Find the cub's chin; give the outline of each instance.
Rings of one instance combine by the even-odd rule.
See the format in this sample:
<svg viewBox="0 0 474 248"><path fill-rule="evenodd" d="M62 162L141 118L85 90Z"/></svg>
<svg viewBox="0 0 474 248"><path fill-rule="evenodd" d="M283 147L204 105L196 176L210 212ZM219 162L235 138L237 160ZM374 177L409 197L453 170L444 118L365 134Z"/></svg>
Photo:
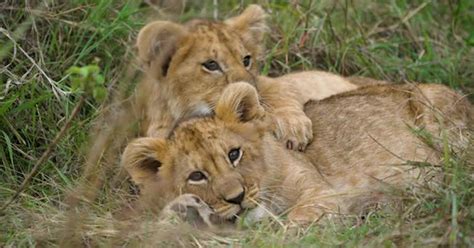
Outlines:
<svg viewBox="0 0 474 248"><path fill-rule="evenodd" d="M225 205L224 207L218 208L214 212L221 218L228 220L234 220L234 221L239 218L244 217L246 216L248 212L251 212L258 208L259 204L258 204L254 201L256 200L246 199L240 205L232 204Z"/></svg>
<svg viewBox="0 0 474 248"><path fill-rule="evenodd" d="M269 211L271 211L260 205L254 208L246 210L245 215L243 215L245 223L252 224L263 220L271 216L271 215Z"/></svg>

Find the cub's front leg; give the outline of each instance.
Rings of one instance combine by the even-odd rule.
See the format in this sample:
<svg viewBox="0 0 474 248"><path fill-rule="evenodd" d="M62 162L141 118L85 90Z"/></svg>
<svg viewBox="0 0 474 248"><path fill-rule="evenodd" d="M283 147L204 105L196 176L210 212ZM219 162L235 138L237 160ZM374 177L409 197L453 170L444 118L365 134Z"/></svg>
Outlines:
<svg viewBox="0 0 474 248"><path fill-rule="evenodd" d="M306 115L303 110L303 105L298 100L298 94L296 89L287 84L284 84L280 81L266 77L259 77L257 81L257 88L261 97L262 104L270 115L274 118L273 129L275 135L277 139L285 143L288 149L293 150L304 151L306 147L313 139L312 124L311 120Z"/></svg>
<svg viewBox="0 0 474 248"><path fill-rule="evenodd" d="M340 212L339 205L337 201L334 196L334 192L327 191L313 190L309 189L304 192L299 198L296 204L290 210L288 214L288 219L292 222L296 224L301 225L310 224L318 221L325 216L330 216L336 214Z"/></svg>
<svg viewBox="0 0 474 248"><path fill-rule="evenodd" d="M286 161L283 167L278 170L283 179L280 186L290 190L280 192L282 199L286 199L288 218L292 223L299 224L309 224L317 221L327 214L339 213L340 194L333 187L315 167L315 166L306 159L305 154L301 154L295 153L295 160Z"/></svg>

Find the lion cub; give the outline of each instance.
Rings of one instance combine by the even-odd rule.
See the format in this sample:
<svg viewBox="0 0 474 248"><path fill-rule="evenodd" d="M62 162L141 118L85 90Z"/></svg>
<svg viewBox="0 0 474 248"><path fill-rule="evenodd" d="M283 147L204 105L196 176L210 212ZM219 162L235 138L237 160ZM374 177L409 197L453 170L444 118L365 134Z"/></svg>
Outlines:
<svg viewBox="0 0 474 248"><path fill-rule="evenodd" d="M271 78L258 76L257 60L262 54L264 33L268 29L265 22L265 12L260 6L251 5L240 15L221 22L201 20L193 20L183 25L167 21L155 21L142 28L137 39L138 55L143 65L146 76L138 91L138 99L146 110L146 123L144 128L145 136L166 137L175 122L196 115L205 115L213 112L216 103L224 88L234 82L245 81L255 86L260 95L260 99L266 111L274 117L275 121L272 128L277 138L287 144L288 148L302 151L312 138L311 122L303 112L303 105L310 99L321 99L328 96L357 88L350 80L327 72L312 71L290 74L280 78Z"/></svg>
<svg viewBox="0 0 474 248"><path fill-rule="evenodd" d="M259 217L263 212L262 207L276 214L287 212L290 220L304 223L316 220L326 213L352 213L363 203L376 203L386 198L384 191L388 188L407 187L436 179L440 173L436 166L412 166L418 162L434 164L440 164L440 153L437 146L445 137L459 153L471 142L473 109L468 101L445 86L429 84L416 86L404 85L390 85L368 86L323 100L308 103L305 111L313 123L313 131L318 134L305 153L298 153L286 150L273 136L270 129L271 119L266 115L257 92L254 87L246 83L234 83L227 87L217 102L215 115L187 120L177 126L168 138L139 138L130 143L123 154L122 163L134 182L141 187L142 197L149 207L159 208L184 193L194 194L202 199L222 218L231 219L245 210L251 210L251 216ZM429 147L414 133L423 129L432 134L432 143Z"/></svg>

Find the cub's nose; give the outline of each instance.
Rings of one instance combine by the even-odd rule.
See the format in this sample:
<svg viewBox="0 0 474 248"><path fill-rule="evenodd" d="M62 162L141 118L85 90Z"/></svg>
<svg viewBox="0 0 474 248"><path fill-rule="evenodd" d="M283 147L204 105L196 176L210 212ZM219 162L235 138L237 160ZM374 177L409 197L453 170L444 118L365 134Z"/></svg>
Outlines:
<svg viewBox="0 0 474 248"><path fill-rule="evenodd" d="M240 205L243 200L245 195L245 191L242 191L238 196L230 199L225 199L225 201L230 203Z"/></svg>

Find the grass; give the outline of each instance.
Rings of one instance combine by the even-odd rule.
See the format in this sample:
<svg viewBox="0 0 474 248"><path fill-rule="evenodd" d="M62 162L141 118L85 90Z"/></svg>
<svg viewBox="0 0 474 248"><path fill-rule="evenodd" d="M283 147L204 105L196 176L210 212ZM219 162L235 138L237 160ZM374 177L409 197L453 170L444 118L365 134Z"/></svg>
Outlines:
<svg viewBox="0 0 474 248"><path fill-rule="evenodd" d="M162 15L139 1L89 0L61 1L53 0L22 3L9 0L0 3L0 81L1 85L0 100L0 203L13 194L66 121L80 96L72 92L66 72L70 67L96 64L100 67L112 96L123 89L133 89L136 82L124 72L137 70L133 57L133 42L140 27L152 18ZM474 2L468 0L448 1L366 0L326 1L262 1L256 1L270 11L269 22L272 32L268 35L266 56L262 60L262 74L277 75L299 70L320 69L346 75L360 75L402 83L411 81L441 83L462 91L474 101ZM260 224L234 237L204 236L189 240L189 245L229 246L225 241L237 246L290 247L317 246L435 246L439 245L462 246L474 246L474 184L472 165L468 163L464 155L454 154L447 148L443 165L447 176L443 186L420 194L408 191L401 196L405 204L398 209L373 213L364 223L356 225L352 219L331 222L294 233L273 223ZM106 111L111 100L101 103L89 98L70 129L19 199L0 218L0 244L6 246L58 245L58 234L66 225L64 198L67 191L74 187L80 180L88 144L88 134L98 117ZM106 187L97 202L89 205L91 212L84 215L90 225L84 228L84 238L96 239L100 246L110 246L114 235L110 215L117 201L112 193L118 193ZM216 12L221 19L238 14L249 1L219 1L215 7L212 0L200 1L189 1L182 13L168 15L172 20L183 21L197 17L213 18ZM138 244L130 238L128 245Z"/></svg>

